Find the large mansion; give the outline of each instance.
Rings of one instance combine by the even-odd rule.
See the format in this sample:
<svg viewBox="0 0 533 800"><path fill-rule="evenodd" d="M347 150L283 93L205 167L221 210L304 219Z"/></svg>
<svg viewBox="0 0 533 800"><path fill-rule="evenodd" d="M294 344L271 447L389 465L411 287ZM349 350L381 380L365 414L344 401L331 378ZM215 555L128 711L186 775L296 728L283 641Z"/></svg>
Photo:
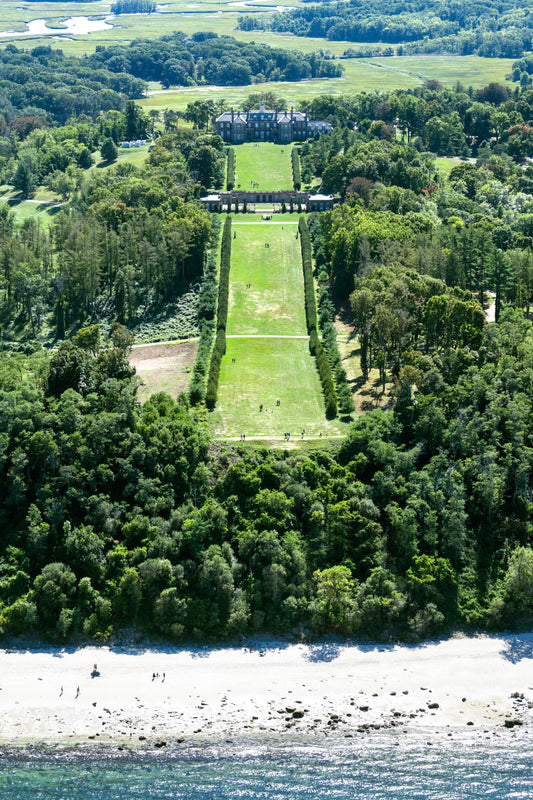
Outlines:
<svg viewBox="0 0 533 800"><path fill-rule="evenodd" d="M295 111L291 108L290 112L265 109L263 103L258 110L235 111L232 107L231 111L225 112L217 118L216 123L217 132L224 141L237 144L248 141L268 141L282 143L304 140L308 137L331 131L333 126L326 122L309 120L306 113Z"/></svg>

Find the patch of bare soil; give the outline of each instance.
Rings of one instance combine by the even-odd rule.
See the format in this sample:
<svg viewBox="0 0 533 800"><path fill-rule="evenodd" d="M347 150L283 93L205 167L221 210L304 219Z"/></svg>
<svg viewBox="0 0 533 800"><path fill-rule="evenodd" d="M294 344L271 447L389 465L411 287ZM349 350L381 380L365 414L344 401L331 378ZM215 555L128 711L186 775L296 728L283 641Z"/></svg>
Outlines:
<svg viewBox="0 0 533 800"><path fill-rule="evenodd" d="M133 349L129 359L143 383L138 392L139 399L144 402L153 394L164 391L174 397L187 389L190 369L192 368L196 354L197 342L185 342L174 344L150 345Z"/></svg>

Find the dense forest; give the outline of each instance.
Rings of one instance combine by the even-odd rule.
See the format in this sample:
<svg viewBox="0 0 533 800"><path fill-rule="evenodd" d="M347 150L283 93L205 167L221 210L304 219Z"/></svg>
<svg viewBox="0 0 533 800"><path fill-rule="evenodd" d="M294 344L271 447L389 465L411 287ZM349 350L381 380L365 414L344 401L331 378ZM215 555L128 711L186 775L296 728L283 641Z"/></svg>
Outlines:
<svg viewBox="0 0 533 800"><path fill-rule="evenodd" d="M87 321L98 320L106 326L114 319L135 329L175 313L184 294L188 301L181 309L180 328L173 333L187 336L196 331L199 286L212 236L212 220L195 199L203 182L207 186L221 184L225 157L221 138L187 130L160 135L142 170L126 164L104 171L91 171L89 178L83 169L68 164L69 158L77 158L76 135L92 131L87 123L69 126L71 139L64 128L31 132L17 153L13 178L15 185L27 171L34 181L48 178L51 187L61 190L72 202L58 213L49 228L38 226L33 218L18 227L7 203L0 208L2 254L0 316L6 335L37 339L45 343L61 339ZM53 159L55 155L65 158L63 163Z"/></svg>
<svg viewBox="0 0 533 800"><path fill-rule="evenodd" d="M381 0L335 0L335 2L310 3L271 15L255 14L242 17L239 24L242 29L249 30L266 28L302 36L325 38L334 41L347 41L363 43L379 42L397 45L397 54L436 53L474 54L487 57L519 57L530 51L533 32L533 18L531 2L522 2L519 6L509 1L495 3L491 0L482 0L473 3L459 2L450 3L439 0L417 0L408 3L395 0L384 7Z"/></svg>
<svg viewBox="0 0 533 800"><path fill-rule="evenodd" d="M104 638L115 628L131 624L174 639L216 637L258 630L333 630L377 636L425 636L453 623L492 627L528 618L533 610L533 552L530 547L531 501L532 325L518 309L505 311L498 324L478 328L476 344L457 333L434 340L426 302L428 348L404 350L394 409L361 415L341 447L298 452L210 446L200 413L191 410L185 397L154 396L141 408L135 403L135 381L124 354L130 339L118 325L112 332L111 347L101 349L97 328L85 329L48 359L40 354L2 358L1 473L3 548L0 570L3 631L14 633L41 631L63 639L75 633ZM417 276L382 269L352 297L356 309L363 291L371 295L375 315L394 292L408 298ZM432 313L445 311L454 320L454 306L466 302L434 285ZM432 287L432 279L420 279L421 286Z"/></svg>
<svg viewBox="0 0 533 800"><path fill-rule="evenodd" d="M237 56L231 41L201 36L185 43L178 37L103 49L79 63L94 75L95 108L44 106L27 86L41 63L43 88L63 92L60 68L78 76L69 59L44 47L28 54L10 45L0 55L6 98L22 69L19 91L0 111L0 177L26 197L43 185L60 194L65 204L46 228L31 218L19 224L7 204L0 206L0 513L3 521L0 560L0 627L4 634L37 633L60 639L83 636L102 640L126 626L174 640L216 638L263 630L418 638L458 625L489 629L533 618L532 487L533 439L533 252L533 99L527 58L516 63L516 87L444 88L434 80L415 90L315 97L299 104L311 117L331 121L333 131L299 146L298 181L336 196L336 207L299 222L308 324L329 414L350 412L354 404L334 344L334 316L340 306L357 333L362 382L377 372L384 407L358 414L345 439L288 451L210 441L207 423L211 353L223 352L231 224L203 210L198 195L223 185L228 150L211 126L224 104L202 99L189 104L184 116L194 127L180 128L176 111L144 113L131 99L173 52L202 72ZM165 314L181 315L183 334L201 334L188 392L175 398L160 393L141 405L137 399L138 380L127 358L135 333L154 339L154 327ZM121 140L149 136L153 144L143 166L113 162ZM107 159L106 169L91 169L96 159Z"/></svg>
<svg viewBox="0 0 533 800"><path fill-rule="evenodd" d="M241 42L231 37L202 32L185 37L183 33L176 32L156 40L135 40L128 46L118 45L98 46L95 53L86 59L87 64L97 70L103 68L118 74L126 73L144 81L160 81L163 86L208 84L223 85L244 85L282 80L293 81L322 77L338 77L342 70L341 66L315 53L305 54L297 50L277 49L261 44Z"/></svg>

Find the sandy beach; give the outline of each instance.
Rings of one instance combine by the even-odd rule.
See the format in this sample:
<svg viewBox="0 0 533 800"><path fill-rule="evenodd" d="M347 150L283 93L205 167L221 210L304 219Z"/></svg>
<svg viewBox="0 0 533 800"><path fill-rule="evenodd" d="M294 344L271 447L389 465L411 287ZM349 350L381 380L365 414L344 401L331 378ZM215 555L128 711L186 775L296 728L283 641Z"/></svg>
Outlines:
<svg viewBox="0 0 533 800"><path fill-rule="evenodd" d="M498 736L530 735L533 719L533 633L496 636L456 637L414 646L394 645L289 644L282 642L251 643L245 647L132 649L115 647L88 647L77 649L4 650L0 652L0 742L4 744L91 742L158 747L180 743L224 741L247 738L356 737L381 729L449 736L465 733ZM100 676L90 677L96 663Z"/></svg>

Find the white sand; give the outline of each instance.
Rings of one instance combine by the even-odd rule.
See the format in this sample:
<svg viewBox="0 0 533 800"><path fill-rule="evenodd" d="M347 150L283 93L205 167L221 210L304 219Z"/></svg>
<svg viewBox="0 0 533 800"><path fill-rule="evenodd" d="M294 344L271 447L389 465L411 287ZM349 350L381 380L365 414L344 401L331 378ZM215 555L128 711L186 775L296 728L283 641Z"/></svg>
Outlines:
<svg viewBox="0 0 533 800"><path fill-rule="evenodd" d="M447 735L461 732L509 735L529 732L533 714L533 634L501 636L458 637L416 646L345 645L288 645L281 643L254 644L252 652L239 648L129 650L103 647L72 650L0 651L0 741L4 743L93 741L113 744L183 740L187 742L218 741L256 737L359 736L367 730L380 727ZM505 719L521 720L524 725L506 731ZM296 720L288 709L302 710L303 717ZM96 662L101 675L93 679L90 674ZM515 692L525 695L523 699L510 697Z"/></svg>

